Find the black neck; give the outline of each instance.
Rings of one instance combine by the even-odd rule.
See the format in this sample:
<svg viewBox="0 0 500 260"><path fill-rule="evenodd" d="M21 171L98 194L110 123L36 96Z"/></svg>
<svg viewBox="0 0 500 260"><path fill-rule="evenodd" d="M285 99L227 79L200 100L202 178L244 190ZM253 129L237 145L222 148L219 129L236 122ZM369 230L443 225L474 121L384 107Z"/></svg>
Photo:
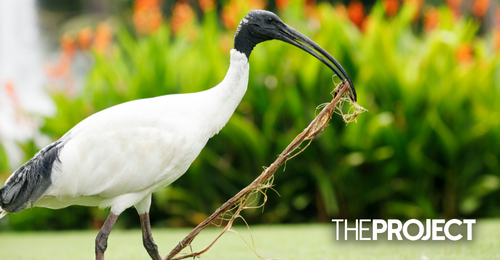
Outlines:
<svg viewBox="0 0 500 260"><path fill-rule="evenodd" d="M235 36L234 43L234 49L240 52L245 54L248 60L253 48L262 41L260 41L252 35L248 27L249 25L246 23L240 23L240 24L237 29Z"/></svg>

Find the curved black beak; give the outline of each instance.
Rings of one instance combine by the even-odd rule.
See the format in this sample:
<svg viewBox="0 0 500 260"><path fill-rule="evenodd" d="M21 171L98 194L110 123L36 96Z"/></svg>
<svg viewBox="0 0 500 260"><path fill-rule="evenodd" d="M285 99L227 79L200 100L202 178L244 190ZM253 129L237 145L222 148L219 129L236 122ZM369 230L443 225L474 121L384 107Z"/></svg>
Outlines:
<svg viewBox="0 0 500 260"><path fill-rule="evenodd" d="M296 30L289 26L283 23L279 28L279 30L281 33L277 39L291 44L302 49L315 57L321 61L334 71L333 72L339 76L342 81L347 81L350 85L350 99L355 102L357 101L357 95L353 84L346 72L336 59L334 58L327 52L313 41L308 38Z"/></svg>

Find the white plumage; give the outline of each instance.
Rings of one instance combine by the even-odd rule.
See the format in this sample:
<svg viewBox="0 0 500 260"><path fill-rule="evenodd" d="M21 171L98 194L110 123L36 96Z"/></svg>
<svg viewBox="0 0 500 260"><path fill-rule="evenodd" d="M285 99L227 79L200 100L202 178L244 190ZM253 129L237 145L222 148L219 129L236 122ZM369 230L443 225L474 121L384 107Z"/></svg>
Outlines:
<svg viewBox="0 0 500 260"><path fill-rule="evenodd" d="M141 215L149 210L151 193L168 185L184 174L210 138L221 130L236 109L247 89L249 67L248 60L245 55L232 49L230 67L224 80L214 88L196 93L170 95L127 102L96 113L82 121L61 138L60 163L55 161L51 176L52 184L34 206L58 209L72 205L97 206L101 208L111 207L112 212L118 215L127 208L135 205Z"/></svg>

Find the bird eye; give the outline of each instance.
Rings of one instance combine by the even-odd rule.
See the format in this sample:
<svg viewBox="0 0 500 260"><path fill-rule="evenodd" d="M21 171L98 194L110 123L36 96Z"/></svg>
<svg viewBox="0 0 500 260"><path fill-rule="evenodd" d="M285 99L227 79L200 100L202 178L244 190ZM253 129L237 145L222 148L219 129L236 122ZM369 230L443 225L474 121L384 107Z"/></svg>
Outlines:
<svg viewBox="0 0 500 260"><path fill-rule="evenodd" d="M271 23L273 20L272 16L271 18L270 16L267 20L268 23Z"/></svg>

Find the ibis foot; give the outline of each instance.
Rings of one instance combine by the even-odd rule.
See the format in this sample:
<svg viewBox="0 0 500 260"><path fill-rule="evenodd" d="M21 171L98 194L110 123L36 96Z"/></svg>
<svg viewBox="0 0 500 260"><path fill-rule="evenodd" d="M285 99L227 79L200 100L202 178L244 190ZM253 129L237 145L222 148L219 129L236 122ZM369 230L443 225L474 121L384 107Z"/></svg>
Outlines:
<svg viewBox="0 0 500 260"><path fill-rule="evenodd" d="M150 223L149 214L150 213L143 213L145 214L140 214L140 218L142 230L143 240L144 247L145 247L148 253L153 260L162 260L162 258L159 253L158 248L152 236Z"/></svg>
<svg viewBox="0 0 500 260"><path fill-rule="evenodd" d="M96 260L104 260L104 253L107 247L107 242L109 234L118 217L118 215L114 215L111 211L105 222L101 228L96 238L95 242L95 246Z"/></svg>

